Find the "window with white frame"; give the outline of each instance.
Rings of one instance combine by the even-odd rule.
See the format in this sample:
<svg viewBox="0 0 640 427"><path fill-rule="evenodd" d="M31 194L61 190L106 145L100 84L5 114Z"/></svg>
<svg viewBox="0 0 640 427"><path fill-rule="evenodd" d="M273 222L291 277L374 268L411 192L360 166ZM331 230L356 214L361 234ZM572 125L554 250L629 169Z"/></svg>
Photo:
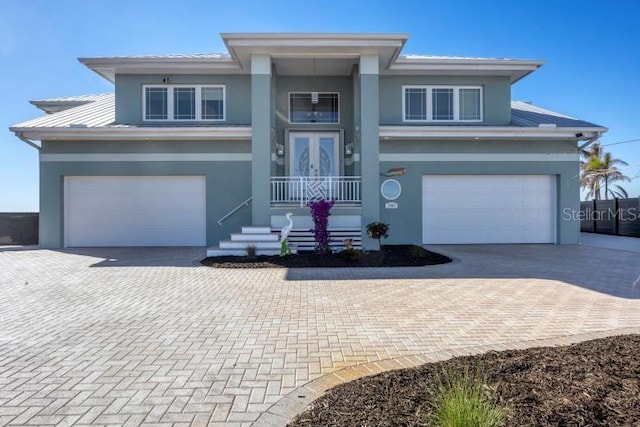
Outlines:
<svg viewBox="0 0 640 427"><path fill-rule="evenodd" d="M403 121L408 122L444 122L448 121L471 122L479 122L483 120L482 102L482 87L476 86L435 86L413 85L411 86L403 86Z"/></svg>
<svg viewBox="0 0 640 427"><path fill-rule="evenodd" d="M289 123L339 123L339 93L307 92L293 92L289 94Z"/></svg>
<svg viewBox="0 0 640 427"><path fill-rule="evenodd" d="M225 86L221 85L144 85L143 90L143 120L148 121L225 121Z"/></svg>

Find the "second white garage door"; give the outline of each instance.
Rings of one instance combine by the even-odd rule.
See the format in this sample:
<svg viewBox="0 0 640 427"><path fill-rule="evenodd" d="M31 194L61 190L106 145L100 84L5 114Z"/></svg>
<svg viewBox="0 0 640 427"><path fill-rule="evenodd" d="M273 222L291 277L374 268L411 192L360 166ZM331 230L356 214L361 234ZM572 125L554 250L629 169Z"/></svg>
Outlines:
<svg viewBox="0 0 640 427"><path fill-rule="evenodd" d="M105 246L204 246L206 241L206 199L205 178L201 176L71 176L65 178L65 246L70 247Z"/></svg>
<svg viewBox="0 0 640 427"><path fill-rule="evenodd" d="M551 175L425 175L423 179L423 200L422 204L423 224L423 244L521 243L556 243L556 177Z"/></svg>

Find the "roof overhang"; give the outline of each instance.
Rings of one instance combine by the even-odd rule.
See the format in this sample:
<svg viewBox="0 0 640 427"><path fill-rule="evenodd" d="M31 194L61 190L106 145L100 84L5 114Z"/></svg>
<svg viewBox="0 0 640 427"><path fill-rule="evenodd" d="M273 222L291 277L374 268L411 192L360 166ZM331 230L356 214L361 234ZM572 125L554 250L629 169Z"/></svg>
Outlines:
<svg viewBox="0 0 640 427"><path fill-rule="evenodd" d="M535 139L573 140L578 141L591 139L599 136L608 130L607 128L586 128L582 127L570 128L523 127L507 126L493 126L489 127L481 126L379 126L379 133L380 139L385 140L438 140L447 139L451 140L460 139L471 140L490 139L495 140L499 139L506 140Z"/></svg>
<svg viewBox="0 0 640 427"><path fill-rule="evenodd" d="M218 58L166 57L128 57L78 58L79 62L91 69L111 82L115 84L115 74L206 74L227 73L232 74L241 70L237 63L231 58L225 56Z"/></svg>
<svg viewBox="0 0 640 427"><path fill-rule="evenodd" d="M250 140L252 136L251 127L232 126L218 127L148 127L108 126L110 127L80 128L69 127L65 128L10 128L10 130L22 137L33 140L94 141L121 141L160 140L169 141L178 140L205 141L222 140L226 141L233 140Z"/></svg>
<svg viewBox="0 0 640 427"><path fill-rule="evenodd" d="M333 60L357 62L362 55L378 55L380 74L451 75L483 75L508 76L512 84L544 65L542 61L492 58L436 57L400 56L409 34L365 33L220 33L230 55L221 54L115 57L79 58L79 61L100 75L114 83L116 74L245 74L250 72L251 56L255 54L268 54L275 63L286 60Z"/></svg>
<svg viewBox="0 0 640 427"><path fill-rule="evenodd" d="M400 57L389 68L388 72L394 74L437 75L480 75L485 76L490 75L510 77L511 83L514 83L541 67L545 62L537 60L496 59L480 58L458 58L454 57L446 58L422 58Z"/></svg>
<svg viewBox="0 0 640 427"><path fill-rule="evenodd" d="M84 105L89 103L93 101L49 101L31 100L30 103L46 113L51 114L66 110L74 107Z"/></svg>
<svg viewBox="0 0 640 427"><path fill-rule="evenodd" d="M221 36L230 54L243 70L250 70L251 54L269 54L273 59L286 58L296 58L300 59L311 58L333 58L356 59L362 55L374 54L379 57L380 69L388 69L392 63L396 60L409 36L405 34L392 34L332 33L222 33Z"/></svg>

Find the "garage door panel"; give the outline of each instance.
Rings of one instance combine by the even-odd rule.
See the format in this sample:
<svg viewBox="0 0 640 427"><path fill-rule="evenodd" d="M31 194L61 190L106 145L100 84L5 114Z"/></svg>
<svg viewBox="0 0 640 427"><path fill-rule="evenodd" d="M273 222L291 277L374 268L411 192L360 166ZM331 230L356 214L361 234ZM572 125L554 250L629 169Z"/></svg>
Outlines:
<svg viewBox="0 0 640 427"><path fill-rule="evenodd" d="M551 175L424 175L423 180L423 242L434 244L491 243L554 243L556 222L556 178Z"/></svg>
<svg viewBox="0 0 640 427"><path fill-rule="evenodd" d="M65 246L201 246L205 244L206 236L206 202L205 179L201 176L84 176L84 177L65 177Z"/></svg>

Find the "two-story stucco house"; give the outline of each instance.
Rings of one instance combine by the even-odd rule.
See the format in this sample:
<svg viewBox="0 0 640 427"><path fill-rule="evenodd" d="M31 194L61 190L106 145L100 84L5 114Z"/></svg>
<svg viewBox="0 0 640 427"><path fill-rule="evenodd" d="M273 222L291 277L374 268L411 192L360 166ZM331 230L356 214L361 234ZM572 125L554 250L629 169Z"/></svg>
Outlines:
<svg viewBox="0 0 640 427"><path fill-rule="evenodd" d="M511 100L511 86L543 65L540 61L489 58L414 56L400 53L408 37L402 34L221 34L229 53L184 55L81 58L82 63L114 84L114 94L109 94L31 101L48 115L11 127L18 137L40 149L40 246L47 248L91 246L218 246L242 250L258 234L283 226L286 212L294 212L295 226L306 231L311 226L307 201L322 198L335 200L330 224L338 238L361 233L364 247L373 248L376 243L366 237L365 224L379 220L391 224L389 243L439 244L444 243L533 243L578 244L579 223L563 217L563 210L579 210L579 148L598 138L607 128Z"/></svg>

